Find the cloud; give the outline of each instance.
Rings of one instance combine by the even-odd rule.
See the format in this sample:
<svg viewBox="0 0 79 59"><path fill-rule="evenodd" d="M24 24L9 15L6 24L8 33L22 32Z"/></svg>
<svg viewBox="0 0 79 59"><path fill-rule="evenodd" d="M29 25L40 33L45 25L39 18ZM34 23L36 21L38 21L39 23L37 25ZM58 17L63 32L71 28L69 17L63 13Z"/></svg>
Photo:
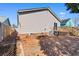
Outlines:
<svg viewBox="0 0 79 59"><path fill-rule="evenodd" d="M60 12L61 15L65 15L67 13L63 12Z"/></svg>

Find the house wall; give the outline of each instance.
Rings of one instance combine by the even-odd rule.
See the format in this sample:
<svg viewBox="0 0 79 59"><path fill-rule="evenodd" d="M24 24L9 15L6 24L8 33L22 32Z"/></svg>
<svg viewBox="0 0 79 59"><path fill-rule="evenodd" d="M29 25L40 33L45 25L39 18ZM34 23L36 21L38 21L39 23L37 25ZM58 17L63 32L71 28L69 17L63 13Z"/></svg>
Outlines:
<svg viewBox="0 0 79 59"><path fill-rule="evenodd" d="M18 31L19 30L18 32L22 34L29 33L35 33L48 32L52 29L49 29L52 27L53 29L54 22L57 23L58 26L60 26L60 22L48 11L43 11L39 12L32 13L24 14L20 14L19 17L19 24L20 22L19 27Z"/></svg>

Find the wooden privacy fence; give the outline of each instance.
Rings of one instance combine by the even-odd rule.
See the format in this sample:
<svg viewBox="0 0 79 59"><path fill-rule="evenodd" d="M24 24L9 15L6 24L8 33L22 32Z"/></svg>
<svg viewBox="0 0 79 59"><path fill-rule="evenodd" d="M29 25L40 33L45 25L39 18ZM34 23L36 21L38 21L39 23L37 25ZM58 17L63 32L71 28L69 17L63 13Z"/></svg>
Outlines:
<svg viewBox="0 0 79 59"><path fill-rule="evenodd" d="M15 29L11 27L4 24L1 25L3 25L2 29L4 29L2 31L3 35L3 39L0 43L0 52L1 50L0 55L9 56L16 55L16 41L17 33Z"/></svg>
<svg viewBox="0 0 79 59"><path fill-rule="evenodd" d="M79 29L74 27L62 27L58 28L59 33L60 32L67 33L70 35L75 36L79 36Z"/></svg>
<svg viewBox="0 0 79 59"><path fill-rule="evenodd" d="M5 38L9 36L11 36L11 34L16 30L12 28L12 27L4 25L3 30L3 38Z"/></svg>

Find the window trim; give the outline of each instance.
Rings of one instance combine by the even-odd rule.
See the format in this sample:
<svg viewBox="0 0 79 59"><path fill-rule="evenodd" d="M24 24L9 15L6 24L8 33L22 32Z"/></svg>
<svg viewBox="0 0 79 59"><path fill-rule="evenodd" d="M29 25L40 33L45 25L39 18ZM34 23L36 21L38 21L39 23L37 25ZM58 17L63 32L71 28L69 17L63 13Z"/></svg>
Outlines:
<svg viewBox="0 0 79 59"><path fill-rule="evenodd" d="M58 23L54 22L54 30L57 30L57 24Z"/></svg>

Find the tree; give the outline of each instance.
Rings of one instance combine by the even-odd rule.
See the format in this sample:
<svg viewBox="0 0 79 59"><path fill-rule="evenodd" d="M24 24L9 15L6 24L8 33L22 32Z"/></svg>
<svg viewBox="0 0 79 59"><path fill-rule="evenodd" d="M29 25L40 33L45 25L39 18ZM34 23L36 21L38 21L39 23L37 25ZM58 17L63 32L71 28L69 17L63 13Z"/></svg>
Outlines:
<svg viewBox="0 0 79 59"><path fill-rule="evenodd" d="M75 14L79 13L79 3L67 3L64 5L68 8L66 9L70 11L70 13L77 13ZM75 26L76 26L78 19L75 18Z"/></svg>
<svg viewBox="0 0 79 59"><path fill-rule="evenodd" d="M70 10L70 13L79 13L79 3L67 3L65 4L67 8L67 10Z"/></svg>

